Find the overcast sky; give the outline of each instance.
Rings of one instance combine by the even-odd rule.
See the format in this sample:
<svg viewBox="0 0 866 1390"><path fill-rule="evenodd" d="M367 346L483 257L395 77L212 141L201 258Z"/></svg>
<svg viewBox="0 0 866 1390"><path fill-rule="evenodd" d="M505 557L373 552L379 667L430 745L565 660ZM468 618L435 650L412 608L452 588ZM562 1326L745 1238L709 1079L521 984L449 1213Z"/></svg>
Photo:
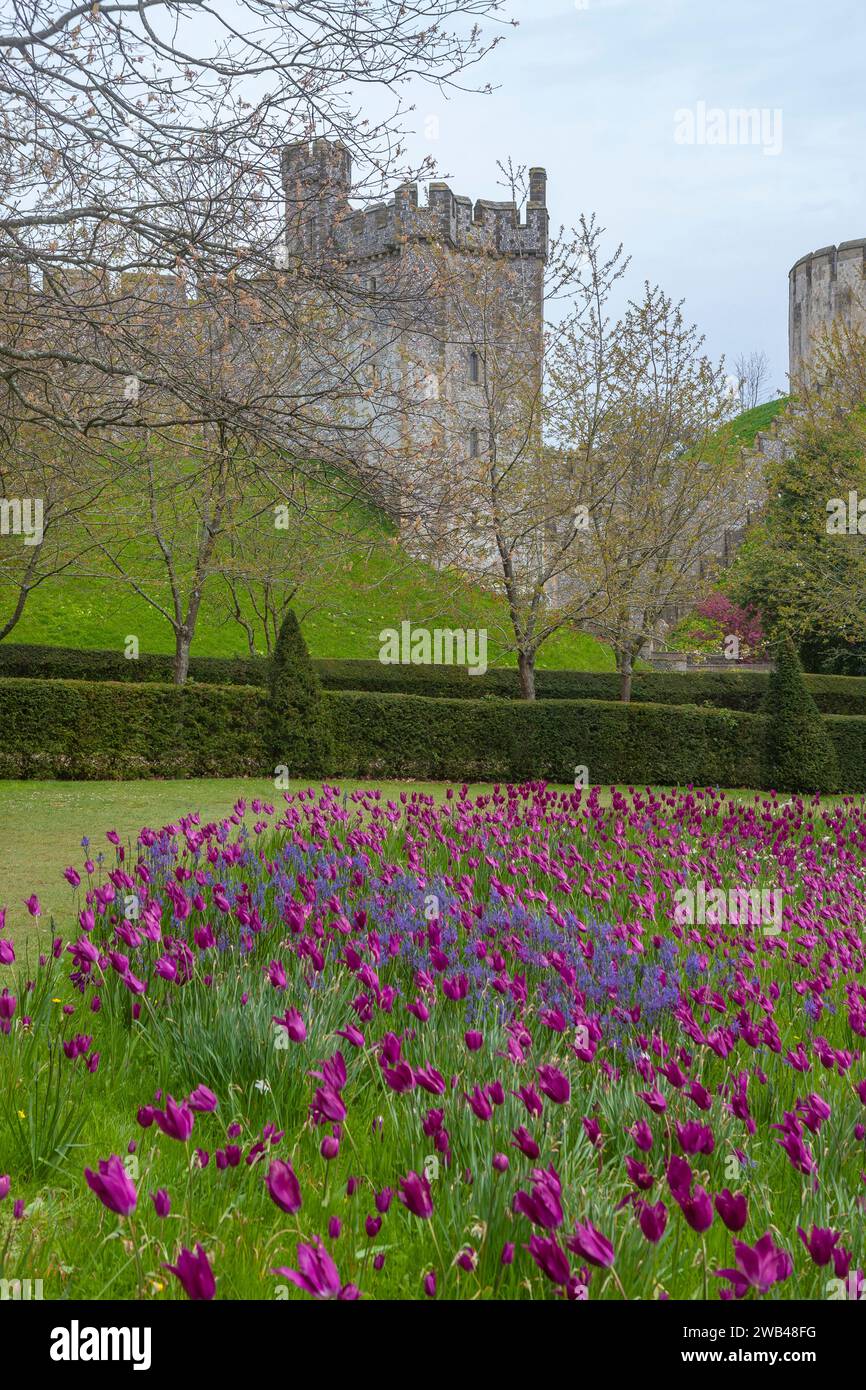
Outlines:
<svg viewBox="0 0 866 1390"><path fill-rule="evenodd" d="M862 0L724 0L508 0L508 12L521 23L473 75L498 87L492 96L457 93L447 102L423 86L414 92L416 133L408 144L414 158L432 150L456 193L500 199L495 161L507 156L548 170L548 200L553 224L575 222L580 212L596 212L614 244L621 240L632 257L631 284L636 291L645 277L685 303L688 316L703 330L713 357L764 348L773 364L767 395L787 384L787 274L795 259L820 246L866 236L866 124L864 90L866 7ZM764 116L757 143L711 143L719 116L742 108L758 108Z"/></svg>

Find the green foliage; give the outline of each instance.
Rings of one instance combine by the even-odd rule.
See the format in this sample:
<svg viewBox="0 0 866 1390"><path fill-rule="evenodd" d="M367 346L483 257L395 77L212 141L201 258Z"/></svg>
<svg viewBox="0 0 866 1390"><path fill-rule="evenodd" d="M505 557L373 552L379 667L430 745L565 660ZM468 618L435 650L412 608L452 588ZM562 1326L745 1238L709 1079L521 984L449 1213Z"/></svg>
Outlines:
<svg viewBox="0 0 866 1390"><path fill-rule="evenodd" d="M661 706L632 703L563 700L527 702L428 700L422 697L346 693L333 699L340 771L355 775L445 778L456 780L512 780L543 778L555 782L573 782L576 768L586 766L589 782L603 784L615 782L720 785L755 785L760 771L761 722L753 716L681 707L674 729L668 710Z"/></svg>
<svg viewBox="0 0 866 1390"><path fill-rule="evenodd" d="M721 444L728 438L745 447L754 445L757 434L770 428L774 419L782 413L789 402L789 397L778 397L745 411L738 415L719 431Z"/></svg>
<svg viewBox="0 0 866 1390"><path fill-rule="evenodd" d="M571 784L577 767L586 766L590 782L669 785L780 786L778 773L766 769L766 719L749 711L680 705L673 721L668 704L543 698L532 703L491 698L461 699L360 691L323 691L319 697L327 725L305 722L284 730L281 757L273 753L273 716L267 693L259 688L37 680L0 680L0 778L118 779L122 778L272 775L275 766L285 764L293 775L302 771L299 760L327 757L329 771L341 776L494 781L542 778ZM866 717L823 719L822 723L842 754L845 791L866 791Z"/></svg>
<svg viewBox="0 0 866 1390"><path fill-rule="evenodd" d="M842 389L805 397L796 410L787 413L782 434L786 447L779 457L762 459L768 503L760 524L752 527L723 582L734 601L759 611L765 632L777 639L791 634L810 669L852 673L860 671L866 625L866 545L862 534L839 526L836 514L852 493L861 498L866 494L866 422L862 401L855 400L863 384L846 394ZM860 345L859 371L866 365L866 345ZM854 376L858 361L850 364Z"/></svg>
<svg viewBox="0 0 866 1390"><path fill-rule="evenodd" d="M60 984L62 972L53 960L28 987L22 970L12 991L20 998L27 997L31 1028L13 1030L5 1041L6 1063L0 1071L0 1113L2 1136L0 1144L0 1170L12 1165L34 1178L61 1166L78 1139L86 1121L87 1111L83 1094L86 1074L81 1068L73 1070L62 1052L60 1041L56 1039L45 1049L41 1027L52 1014L51 998Z"/></svg>
<svg viewBox="0 0 866 1390"><path fill-rule="evenodd" d="M296 546L286 553L286 577L302 581L295 607L302 612L305 637L312 654L375 660L382 628L399 626L403 618L432 627L488 629L488 659L503 664L516 664L508 649L512 637L506 602L453 573L436 569L402 550L392 521L376 506L356 498L340 501L339 512L324 529L313 523L301 527ZM20 642L112 650L126 669L174 652L174 637L166 620L138 594L119 584L107 560L89 554L87 578L65 573L34 589L12 636ZM193 645L193 668L201 658L237 658L248 654L247 634L229 615L225 587L214 578L205 585ZM544 666L609 670L614 667L610 649L586 634L563 629L547 642L538 657ZM148 591L171 608L170 595L151 541L131 534L124 557L130 568L146 575ZM346 497L351 489L338 484L336 495L311 483L308 508L317 513ZM244 595L240 606L256 633L257 649L265 659L260 623ZM127 634L137 635L142 655L138 664L122 658ZM14 593L0 575L0 613L7 612ZM261 522L272 546L275 534L272 509L265 508ZM188 556L176 556L181 582L188 577ZM111 673L109 679L143 679L142 675ZM82 671L69 672L67 676L86 678ZM123 507L115 498L109 505Z"/></svg>
<svg viewBox="0 0 866 1390"><path fill-rule="evenodd" d="M107 682L18 679L0 681L0 777L99 780L257 774L265 768L262 691L245 687L146 685Z"/></svg>
<svg viewBox="0 0 866 1390"><path fill-rule="evenodd" d="M5 642L0 644L0 677L21 677L91 681L114 681L134 683L173 683L174 656L142 653L137 659L127 659L122 651L50 646ZM269 664L264 657L191 657L188 680L213 685L267 685Z"/></svg>
<svg viewBox="0 0 866 1390"><path fill-rule="evenodd" d="M844 642L830 635L825 637L817 636L805 638L800 647L800 656L805 668L811 672L861 677L866 676L866 641Z"/></svg>
<svg viewBox="0 0 866 1390"><path fill-rule="evenodd" d="M491 667L483 676L469 677L464 669L453 667L383 665L375 660L314 659L313 666L324 689L468 699L517 699L519 692L516 669ZM0 678L23 677L88 681L172 682L172 658L144 655L137 661L126 660L119 653L5 643L0 644ZM633 679L633 700L666 705L698 704L755 713L760 710L767 688L767 673L740 670L716 672L636 672ZM539 699L617 700L620 678L613 672L545 669L536 671L536 692ZM210 685L267 686L270 664L263 658L222 658L200 657L190 661L190 682ZM806 685L822 713L866 716L866 678L805 675Z"/></svg>
<svg viewBox="0 0 866 1390"><path fill-rule="evenodd" d="M777 642L775 653L776 665L770 676L764 708L767 717L766 736L766 783L777 790L826 793L838 790L840 783L840 772L835 745L814 700L806 687L800 662L790 638Z"/></svg>
<svg viewBox="0 0 866 1390"><path fill-rule="evenodd" d="M333 763L333 737L321 687L294 612L290 609L282 622L270 668L268 714L268 734L270 751L275 764L287 767L291 776L300 774L320 775L330 773Z"/></svg>
<svg viewBox="0 0 866 1390"><path fill-rule="evenodd" d="M825 726L833 742L840 774L839 786L844 790L852 792L866 791L866 721L858 717L832 715L825 718Z"/></svg>

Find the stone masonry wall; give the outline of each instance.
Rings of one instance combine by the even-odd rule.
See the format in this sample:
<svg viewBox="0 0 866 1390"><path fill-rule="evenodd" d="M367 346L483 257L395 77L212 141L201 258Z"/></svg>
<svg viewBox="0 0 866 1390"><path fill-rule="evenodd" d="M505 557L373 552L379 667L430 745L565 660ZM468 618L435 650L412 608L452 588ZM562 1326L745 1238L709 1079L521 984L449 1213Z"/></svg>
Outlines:
<svg viewBox="0 0 866 1390"><path fill-rule="evenodd" d="M836 322L866 329L866 238L820 249L802 257L792 268L789 275L789 368L792 387L808 372L813 362L816 341Z"/></svg>

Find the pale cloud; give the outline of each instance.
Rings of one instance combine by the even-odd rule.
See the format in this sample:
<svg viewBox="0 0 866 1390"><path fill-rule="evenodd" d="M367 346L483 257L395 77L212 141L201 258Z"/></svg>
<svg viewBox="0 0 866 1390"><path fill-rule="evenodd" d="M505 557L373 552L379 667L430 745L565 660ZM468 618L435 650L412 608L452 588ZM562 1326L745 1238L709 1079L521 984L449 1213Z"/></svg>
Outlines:
<svg viewBox="0 0 866 1390"><path fill-rule="evenodd" d="M866 235L866 212L862 197L862 153L866 140L861 57L866 49L866 8L841 0L823 0L819 14L810 0L787 0L783 7L736 0L717 5L701 0L591 0L580 10L569 0L512 0L507 9L521 24L473 76L496 84L493 96L457 93L447 103L422 86L413 92L418 130L425 112L439 115L439 136L432 151L457 192L476 198L504 196L497 186L496 160L510 155L521 163L546 165L552 221L570 224L583 212L596 211L614 242L624 241L637 282L647 276L685 304L715 356L763 348L772 360L774 385L784 387L787 364L787 272L795 260L814 247ZM675 111L703 102L707 108L781 110L783 141L776 157L766 157L759 145L678 145L674 138ZM412 135L408 146L413 156L432 152L424 140Z"/></svg>

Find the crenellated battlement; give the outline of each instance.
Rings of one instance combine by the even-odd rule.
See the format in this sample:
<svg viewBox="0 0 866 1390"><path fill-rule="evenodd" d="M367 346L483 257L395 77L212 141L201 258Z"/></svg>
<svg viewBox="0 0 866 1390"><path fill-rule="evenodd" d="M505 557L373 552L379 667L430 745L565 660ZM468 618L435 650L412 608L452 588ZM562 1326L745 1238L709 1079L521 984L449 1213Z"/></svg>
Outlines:
<svg viewBox="0 0 866 1390"><path fill-rule="evenodd" d="M540 395L545 265L550 250L546 171L539 167L529 170L529 196L523 215L514 200L472 199L440 180L431 181L424 200L415 181L399 185L385 202L353 207L351 157L340 142L320 139L290 145L282 153L287 258L346 282L355 294L356 319L346 332L371 383L385 384L384 409L359 401L359 415L371 428L357 463L380 493L384 478L394 515L403 519L404 502L416 521L437 529L437 510L456 474L479 455L484 422L485 354L495 338L500 348L500 361L510 362L518 392Z"/></svg>
<svg viewBox="0 0 866 1390"><path fill-rule="evenodd" d="M515 204L480 200L473 205L469 198L454 194L447 184L430 185L427 205L419 205L417 185L407 185L397 190L390 202L359 211L349 211L336 229L335 239L341 253L350 261L373 257L398 250L409 241L437 241L458 250L513 256L547 256L548 218L546 208L529 206L525 222L520 222Z"/></svg>
<svg viewBox="0 0 866 1390"><path fill-rule="evenodd" d="M816 342L836 323L866 328L866 238L821 248L800 258L789 272L789 368L792 384L804 377L813 361Z"/></svg>
<svg viewBox="0 0 866 1390"><path fill-rule="evenodd" d="M434 241L461 251L518 257L527 256L546 258L548 247L548 215L546 205L546 172L537 168L530 171L530 197L522 222L515 203L480 199L473 203L467 196L455 194L447 183L435 181L429 185L427 203L421 205L417 183L399 186L388 201L359 210L350 207L351 161L347 150L337 142L320 139L286 147L282 157L282 175L285 192L288 241L292 247L320 251L326 247L350 263L395 253L412 241Z"/></svg>

